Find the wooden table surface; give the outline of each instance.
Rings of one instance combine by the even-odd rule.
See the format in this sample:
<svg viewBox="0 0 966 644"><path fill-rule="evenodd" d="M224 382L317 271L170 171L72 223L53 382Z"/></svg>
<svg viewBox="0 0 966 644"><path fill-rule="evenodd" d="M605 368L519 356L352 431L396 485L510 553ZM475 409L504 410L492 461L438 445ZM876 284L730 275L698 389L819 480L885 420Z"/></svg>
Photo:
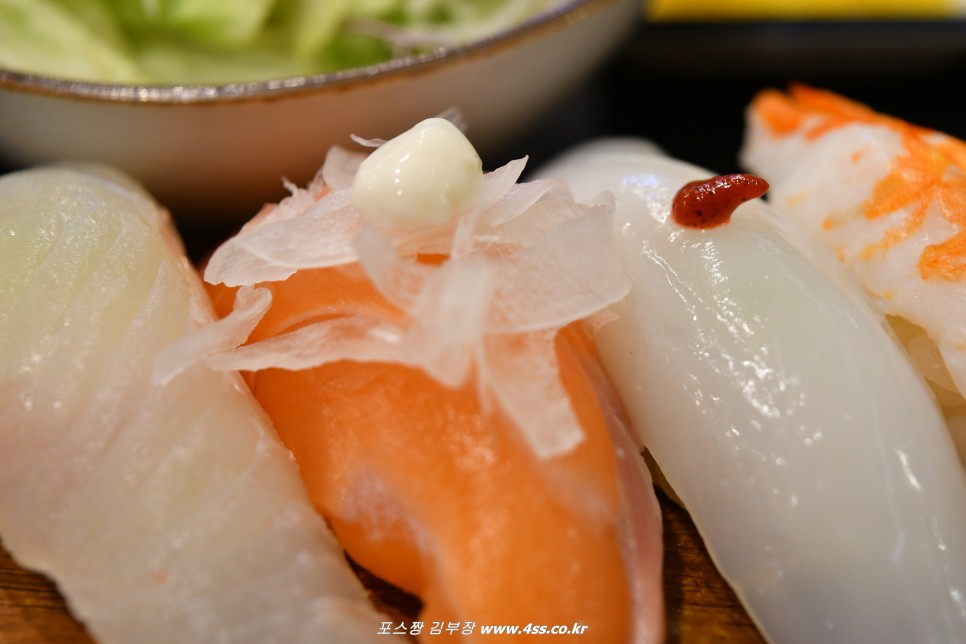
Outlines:
<svg viewBox="0 0 966 644"><path fill-rule="evenodd" d="M738 644L759 643L763 640L732 592L713 566L705 548L688 515L660 493L664 519L665 543L665 584L669 643L728 642ZM81 625L70 616L61 597L54 586L44 577L20 568L4 550L0 549L0 641L4 644L29 644L46 643L71 644L91 641ZM400 618L411 619L418 605L413 599L400 596L376 581L364 578L379 603Z"/></svg>

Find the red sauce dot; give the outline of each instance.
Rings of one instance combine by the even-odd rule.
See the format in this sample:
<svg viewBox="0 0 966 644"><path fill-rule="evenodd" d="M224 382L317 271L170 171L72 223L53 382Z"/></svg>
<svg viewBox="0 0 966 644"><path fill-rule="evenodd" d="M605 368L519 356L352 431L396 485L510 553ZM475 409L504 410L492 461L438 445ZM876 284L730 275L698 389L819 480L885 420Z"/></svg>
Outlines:
<svg viewBox="0 0 966 644"><path fill-rule="evenodd" d="M677 193L674 199L671 212L672 218L679 225L694 228L708 228L727 223L735 209L744 202L763 196L770 186L764 179L750 174L719 175L706 180L693 181L683 186Z"/></svg>

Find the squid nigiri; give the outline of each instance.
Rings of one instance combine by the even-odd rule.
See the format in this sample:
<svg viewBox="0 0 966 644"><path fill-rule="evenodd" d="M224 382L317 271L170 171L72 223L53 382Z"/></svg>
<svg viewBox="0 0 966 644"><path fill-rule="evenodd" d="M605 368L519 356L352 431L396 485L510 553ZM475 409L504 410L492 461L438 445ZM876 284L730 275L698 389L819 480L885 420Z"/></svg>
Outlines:
<svg viewBox="0 0 966 644"><path fill-rule="evenodd" d="M771 89L758 95L748 109L746 139L741 158L746 166L771 181L770 201L831 250L870 295L894 327L943 406L961 461L966 464L966 229L966 142L882 114L828 91L797 85L787 95Z"/></svg>
<svg viewBox="0 0 966 644"><path fill-rule="evenodd" d="M535 634L569 633L582 642L649 642L663 639L660 514L647 471L589 342L587 318L625 294L629 283L613 252L609 207L577 206L558 181L516 185L524 159L484 175L480 158L460 130L446 119L429 119L365 156L333 148L315 182L259 215L213 254L204 271L216 306L224 316L218 331L181 352L184 365L202 357L214 367L248 371L249 384L298 462L311 497L351 556L368 570L423 599L421 638L431 642L430 624L460 624L466 636L485 639L484 625L517 625L520 633L505 639L527 641ZM232 346L251 331L245 346ZM173 358L171 373L183 367Z"/></svg>
<svg viewBox="0 0 966 644"><path fill-rule="evenodd" d="M311 506L295 465L237 374L196 365L159 384L153 374L168 345L212 320L213 312L198 275L186 259L166 213L132 180L108 169L52 167L11 174L0 179L0 538L19 563L52 576L73 611L96 639L106 642L376 642L381 621L330 531Z"/></svg>
<svg viewBox="0 0 966 644"><path fill-rule="evenodd" d="M949 642L966 640L966 480L937 407L925 384L862 293L827 252L758 199L737 206L729 223L701 229L680 225L671 214L680 189L694 181L708 181L710 172L667 158L639 140L587 143L541 169L539 176L565 179L577 199L592 203L601 192L616 196L615 228L620 256L634 280L629 296L609 310L616 319L599 329L595 344L646 447L693 518L714 560L768 640L779 642ZM722 198L735 204L747 197L745 183L716 180L706 186L712 207Z"/></svg>

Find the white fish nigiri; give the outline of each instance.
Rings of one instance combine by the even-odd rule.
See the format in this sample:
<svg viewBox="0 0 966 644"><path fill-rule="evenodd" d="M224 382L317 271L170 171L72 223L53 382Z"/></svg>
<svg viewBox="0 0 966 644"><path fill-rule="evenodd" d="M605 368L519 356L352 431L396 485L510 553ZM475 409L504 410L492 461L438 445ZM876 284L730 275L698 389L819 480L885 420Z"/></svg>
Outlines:
<svg viewBox="0 0 966 644"><path fill-rule="evenodd" d="M589 200L606 190L618 198L615 225L621 257L634 280L629 298L613 309L617 319L599 329L598 350L646 446L693 517L715 561L768 640L784 642L950 642L966 640L966 481L936 404L897 343L831 257L809 246L803 233L785 223L760 200L740 205L729 224L702 230L680 227L668 216L677 190L690 181L709 178L710 172L660 156L654 148L633 140L598 141L575 149L540 171L567 181L578 199Z"/></svg>
<svg viewBox="0 0 966 644"><path fill-rule="evenodd" d="M741 161L772 184L768 200L833 252L892 322L919 369L932 386L944 410L962 462L966 465L966 142L877 113L863 105L824 90L796 84L787 95L774 90L761 91L748 108L746 136Z"/></svg>
<svg viewBox="0 0 966 644"><path fill-rule="evenodd" d="M0 178L0 538L19 563L50 575L94 637L104 642L376 642L380 620L326 525L311 507L290 456L236 374L195 366L159 386L151 380L156 356L176 338L212 319L208 300L164 213L137 185L119 174L101 169L44 168Z"/></svg>

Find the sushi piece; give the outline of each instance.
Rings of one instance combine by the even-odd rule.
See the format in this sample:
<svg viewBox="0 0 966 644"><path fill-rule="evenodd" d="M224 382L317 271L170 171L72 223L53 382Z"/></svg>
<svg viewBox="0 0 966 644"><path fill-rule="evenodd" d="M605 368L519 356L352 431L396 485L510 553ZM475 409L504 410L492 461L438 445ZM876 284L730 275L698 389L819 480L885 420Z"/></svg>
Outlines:
<svg viewBox="0 0 966 644"><path fill-rule="evenodd" d="M619 240L619 254L634 281L629 296L609 310L616 319L598 330L597 349L645 445L694 520L716 564L768 640L778 642L952 642L966 639L966 480L932 395L865 297L828 253L759 199L738 205L729 222L706 228L681 225L671 213L680 189L693 181L708 181L711 172L662 156L654 147L635 140L602 140L576 148L540 170L539 176L565 179L577 199L592 203L603 192L616 197L615 231ZM733 186L707 203L760 193L760 186L718 178L709 183Z"/></svg>
<svg viewBox="0 0 966 644"><path fill-rule="evenodd" d="M663 640L660 513L648 474L589 340L588 317L626 294L629 282L613 254L610 207L578 206L560 182L516 183L525 162L520 160L486 175L469 141L449 120L429 119L365 156L333 149L316 181L260 215L214 253L205 272L225 332L202 351L184 351L186 363L204 354L214 367L246 370L249 384L298 462L311 497L352 557L375 574L422 598L422 641L432 641L431 624L459 624L464 635L486 640L485 627L504 624L519 630L506 641L526 641L535 634L571 634L580 642L650 642ZM244 347L225 350L254 320L257 324ZM268 311L250 304L260 291L271 294Z"/></svg>
<svg viewBox="0 0 966 644"><path fill-rule="evenodd" d="M966 242L966 142L884 115L830 92L797 84L787 95L772 89L758 95L748 109L746 139L742 154L743 163L773 184L769 200L832 251L867 292L897 332L942 405L962 462L966 465Z"/></svg>
<svg viewBox="0 0 966 644"><path fill-rule="evenodd" d="M382 617L373 609L333 535L311 506L293 461L238 375L197 364L160 384L154 381L155 361L173 341L213 320L212 308L195 271L186 259L165 212L135 183L118 173L101 168L48 167L0 177L0 539L20 564L50 575L93 637L102 642L376 642Z"/></svg>

